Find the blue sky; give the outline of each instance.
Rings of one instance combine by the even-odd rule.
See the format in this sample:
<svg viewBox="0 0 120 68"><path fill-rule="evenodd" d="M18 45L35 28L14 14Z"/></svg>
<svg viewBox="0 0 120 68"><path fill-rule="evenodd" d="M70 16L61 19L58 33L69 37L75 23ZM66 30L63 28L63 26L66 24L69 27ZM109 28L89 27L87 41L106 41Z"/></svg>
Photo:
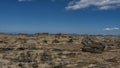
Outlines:
<svg viewBox="0 0 120 68"><path fill-rule="evenodd" d="M28 33L44 32L55 33L70 33L87 34L115 34L119 35L120 33L120 1L118 0L78 0L0 0L0 32L17 33L23 32Z"/></svg>

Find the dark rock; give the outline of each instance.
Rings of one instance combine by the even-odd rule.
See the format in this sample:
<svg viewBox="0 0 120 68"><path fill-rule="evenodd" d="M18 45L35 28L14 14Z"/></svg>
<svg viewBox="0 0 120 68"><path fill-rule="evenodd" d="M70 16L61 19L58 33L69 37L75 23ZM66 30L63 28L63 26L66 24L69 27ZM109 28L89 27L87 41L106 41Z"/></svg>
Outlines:
<svg viewBox="0 0 120 68"><path fill-rule="evenodd" d="M56 39L51 42L53 43L58 43L60 42Z"/></svg>
<svg viewBox="0 0 120 68"><path fill-rule="evenodd" d="M34 68L38 68L38 64L37 63L33 63L32 66Z"/></svg>
<svg viewBox="0 0 120 68"><path fill-rule="evenodd" d="M51 53L45 52L41 55L41 61L45 62L53 60L52 59L52 58L50 54Z"/></svg>
<svg viewBox="0 0 120 68"><path fill-rule="evenodd" d="M82 42L83 46L84 45L82 49L82 51L86 52L97 53L102 53L104 51L105 47L105 46L102 42L98 42L98 40L94 37L86 37Z"/></svg>
<svg viewBox="0 0 120 68"><path fill-rule="evenodd" d="M67 42L69 43L73 43L74 42L73 39L69 39Z"/></svg>
<svg viewBox="0 0 120 68"><path fill-rule="evenodd" d="M43 40L43 43L47 44L49 42L47 40Z"/></svg>

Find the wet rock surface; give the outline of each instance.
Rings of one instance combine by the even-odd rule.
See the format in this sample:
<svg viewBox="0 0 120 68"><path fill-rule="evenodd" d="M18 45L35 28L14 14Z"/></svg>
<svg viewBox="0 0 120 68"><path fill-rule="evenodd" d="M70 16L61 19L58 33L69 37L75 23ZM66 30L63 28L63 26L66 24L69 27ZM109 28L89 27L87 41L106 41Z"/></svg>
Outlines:
<svg viewBox="0 0 120 68"><path fill-rule="evenodd" d="M118 36L99 36L83 35L57 34L40 34L38 33L33 35L23 34L19 34L15 35L9 34L0 34L0 68L120 68L120 43L120 37Z"/></svg>

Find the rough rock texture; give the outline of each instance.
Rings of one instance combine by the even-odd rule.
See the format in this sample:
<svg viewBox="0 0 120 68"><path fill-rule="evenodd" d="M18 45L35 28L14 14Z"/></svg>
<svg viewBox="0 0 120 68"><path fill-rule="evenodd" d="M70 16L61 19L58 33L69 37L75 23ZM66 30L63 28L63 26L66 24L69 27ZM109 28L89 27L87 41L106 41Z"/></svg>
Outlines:
<svg viewBox="0 0 120 68"><path fill-rule="evenodd" d="M97 53L102 53L103 52L105 48L105 44L97 39L97 38L89 36L88 36L84 38L82 42L83 46L84 45L82 49L82 51L86 52Z"/></svg>
<svg viewBox="0 0 120 68"><path fill-rule="evenodd" d="M37 33L32 35L26 34L19 34L15 35L11 34L0 34L0 68L120 68L120 36L111 36L93 35L86 35L68 34L55 34L41 33Z"/></svg>

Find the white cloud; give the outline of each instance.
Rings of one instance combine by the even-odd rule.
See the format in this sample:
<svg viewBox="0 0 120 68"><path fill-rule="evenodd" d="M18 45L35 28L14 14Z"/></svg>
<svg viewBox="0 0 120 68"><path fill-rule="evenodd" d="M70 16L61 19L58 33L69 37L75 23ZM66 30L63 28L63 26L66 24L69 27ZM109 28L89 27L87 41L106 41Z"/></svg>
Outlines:
<svg viewBox="0 0 120 68"><path fill-rule="evenodd" d="M18 0L18 2L29 2L33 0L31 0Z"/></svg>
<svg viewBox="0 0 120 68"><path fill-rule="evenodd" d="M67 7L64 7L68 10L76 10L85 8L93 6L101 10L106 10L115 8L119 8L120 6L120 0L74 0L70 2Z"/></svg>
<svg viewBox="0 0 120 68"><path fill-rule="evenodd" d="M115 30L119 30L120 28L116 27L112 27L114 28L106 28L103 30L110 31Z"/></svg>

